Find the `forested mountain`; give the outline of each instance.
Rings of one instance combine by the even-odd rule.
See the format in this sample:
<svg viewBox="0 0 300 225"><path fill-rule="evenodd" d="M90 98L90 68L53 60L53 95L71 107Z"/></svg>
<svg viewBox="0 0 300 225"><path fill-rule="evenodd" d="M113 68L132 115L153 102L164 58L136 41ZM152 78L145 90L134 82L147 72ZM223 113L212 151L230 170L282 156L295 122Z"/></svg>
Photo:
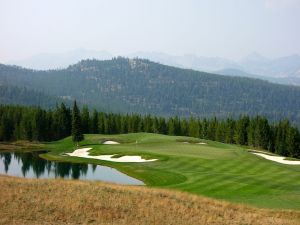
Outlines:
<svg viewBox="0 0 300 225"><path fill-rule="evenodd" d="M53 108L55 107L57 103L62 102L71 103L67 100L64 100L61 98L49 96L41 92L30 90L25 87L4 86L0 85L0 100L1 104L13 104L22 105L35 106L39 106L45 108Z"/></svg>
<svg viewBox="0 0 300 225"><path fill-rule="evenodd" d="M47 95L61 97L65 99L76 99L82 103L103 111L148 113L165 116L175 115L184 116L209 117L214 116L220 117L235 116L245 113L252 115L264 115L271 119L288 118L293 121L300 122L300 87L279 85L256 79L224 76L167 66L141 59L129 59L120 57L109 60L102 61L92 60L85 60L61 70L37 71L10 66L0 65L0 85L12 85L22 87L45 93Z"/></svg>

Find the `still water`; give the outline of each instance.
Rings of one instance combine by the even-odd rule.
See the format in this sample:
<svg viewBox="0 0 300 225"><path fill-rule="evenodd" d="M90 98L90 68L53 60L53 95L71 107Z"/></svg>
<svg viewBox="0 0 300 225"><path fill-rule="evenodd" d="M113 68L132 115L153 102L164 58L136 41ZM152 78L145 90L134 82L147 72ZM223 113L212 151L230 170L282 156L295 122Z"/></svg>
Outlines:
<svg viewBox="0 0 300 225"><path fill-rule="evenodd" d="M90 180L94 180L110 182L121 184L134 185L145 185L142 181L138 180L120 172L117 170L109 167L89 164L82 164L63 162L55 162L46 160L39 157L39 153L40 154L44 152L25 152L20 153L18 152L12 153L0 153L0 174L5 174L13 176L23 177L28 178L58 178L71 179Z"/></svg>

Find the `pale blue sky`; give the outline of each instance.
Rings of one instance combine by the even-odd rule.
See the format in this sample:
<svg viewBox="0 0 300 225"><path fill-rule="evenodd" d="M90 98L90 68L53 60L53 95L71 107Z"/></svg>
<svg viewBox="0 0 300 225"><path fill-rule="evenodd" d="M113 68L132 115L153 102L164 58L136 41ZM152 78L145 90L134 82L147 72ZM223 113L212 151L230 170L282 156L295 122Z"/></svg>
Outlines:
<svg viewBox="0 0 300 225"><path fill-rule="evenodd" d="M137 51L157 51L177 55L192 53L201 56L217 56L237 59L255 51L269 57L283 56L296 53L300 55L300 0L158 0L0 0L0 62L24 58L36 54L45 52L50 53L63 52L79 48L84 48L94 50L105 50L114 54L125 54Z"/></svg>

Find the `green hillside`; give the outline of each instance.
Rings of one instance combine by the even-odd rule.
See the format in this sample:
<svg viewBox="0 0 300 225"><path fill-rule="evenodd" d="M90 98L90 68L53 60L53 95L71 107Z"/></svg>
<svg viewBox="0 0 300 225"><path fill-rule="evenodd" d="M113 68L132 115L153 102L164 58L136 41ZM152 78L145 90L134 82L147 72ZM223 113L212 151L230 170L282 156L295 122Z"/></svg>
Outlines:
<svg viewBox="0 0 300 225"><path fill-rule="evenodd" d="M61 98L47 95L42 92L29 89L25 87L7 86L0 85L0 103L3 104L25 105L30 106L39 106L45 108L51 107L55 107L58 102L64 102L68 104L70 102Z"/></svg>
<svg viewBox="0 0 300 225"><path fill-rule="evenodd" d="M46 148L52 152L41 156L47 159L98 164L105 165L113 167L134 177L142 180L148 185L152 186L179 190L192 193L235 202L254 205L260 207L277 208L300 209L300 166L294 165L286 165L264 159L254 155L247 150L239 146L204 140L194 138L144 133L134 133L136 134L113 135L86 135L86 140L83 142L81 147L90 147L93 155L109 154L130 155L138 155L148 158L160 159L158 161L143 163L121 163L65 156L60 153L73 152L75 149L70 137L59 141L46 144ZM112 140L120 142L120 145L104 145L100 143L104 140ZM203 142L207 144L201 145L197 142Z"/></svg>
<svg viewBox="0 0 300 225"><path fill-rule="evenodd" d="M256 79L237 77L229 77L167 66L140 59L115 58L111 60L102 61L92 60L85 60L62 70L36 71L9 66L0 65L0 84L20 86L24 86L30 89L41 91L50 96L62 96L68 99L75 99L84 104L106 111L148 113L166 116L172 115L187 116L211 116L226 117L230 115L235 116L244 113L251 115L264 115L271 119L276 119L287 117L294 121L300 121L300 87L279 85Z"/></svg>

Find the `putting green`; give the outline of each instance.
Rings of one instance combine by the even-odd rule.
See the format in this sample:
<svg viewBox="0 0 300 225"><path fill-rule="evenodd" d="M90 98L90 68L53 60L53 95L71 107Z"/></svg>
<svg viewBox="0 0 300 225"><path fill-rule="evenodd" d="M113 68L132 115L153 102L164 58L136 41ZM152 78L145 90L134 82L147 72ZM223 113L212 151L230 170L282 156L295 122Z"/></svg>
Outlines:
<svg viewBox="0 0 300 225"><path fill-rule="evenodd" d="M81 143L81 147L91 147L90 155L116 154L119 155L139 155L146 159L159 159L158 161L142 163L122 163L80 158L76 157L64 156L60 153L74 152L74 146L70 137L56 142L47 143L47 147L50 152L41 156L47 159L63 161L91 163L104 165L113 167L131 176L141 180L149 186L153 186L179 190L225 200L252 205L259 207L273 208L300 209L300 166L294 165L286 165L264 159L250 153L245 149L239 146L187 137L165 136L165 135L142 133L133 133L135 134L112 135L85 135L86 140ZM102 145L103 140L112 140L122 143L119 145ZM200 142L208 143L206 144L196 144Z"/></svg>

